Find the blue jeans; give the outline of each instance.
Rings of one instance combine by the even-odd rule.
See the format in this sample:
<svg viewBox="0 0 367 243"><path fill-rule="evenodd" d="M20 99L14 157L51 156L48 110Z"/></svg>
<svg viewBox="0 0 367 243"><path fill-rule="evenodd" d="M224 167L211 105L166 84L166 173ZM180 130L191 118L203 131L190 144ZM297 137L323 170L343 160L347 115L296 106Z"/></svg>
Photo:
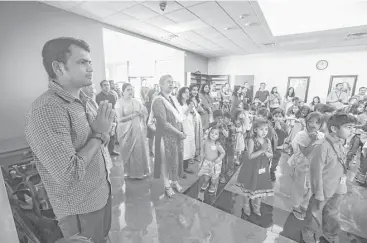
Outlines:
<svg viewBox="0 0 367 243"><path fill-rule="evenodd" d="M314 195L310 199L305 219L305 227L302 231L303 240L307 243L311 242L306 240L304 234L309 233L315 233L317 229L322 229L323 236L331 243L336 243L340 241L338 235L340 231L340 220L339 215L340 209L340 205L343 198L343 195L335 193L331 198L327 198L319 204L319 208ZM315 216L321 215L321 219Z"/></svg>
<svg viewBox="0 0 367 243"><path fill-rule="evenodd" d="M111 195L107 202L106 206L101 209L94 212L84 214L74 215L67 216L60 219L58 223L65 239L78 234L87 238L92 239L96 243L106 243L111 226L111 216L112 212L111 199Z"/></svg>

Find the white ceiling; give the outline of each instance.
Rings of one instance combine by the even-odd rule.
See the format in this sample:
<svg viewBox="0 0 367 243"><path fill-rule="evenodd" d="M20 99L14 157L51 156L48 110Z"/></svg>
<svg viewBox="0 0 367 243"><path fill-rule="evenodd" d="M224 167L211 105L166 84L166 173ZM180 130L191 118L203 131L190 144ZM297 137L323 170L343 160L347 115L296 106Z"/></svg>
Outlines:
<svg viewBox="0 0 367 243"><path fill-rule="evenodd" d="M160 1L60 1L48 2L43 3L71 12L132 32L196 53L209 57L233 55L251 54L269 52L291 50L305 50L332 47L367 45L367 38L344 40L348 34L367 32L367 25L330 30L281 36L274 36L271 31L258 2L254 1L167 1L166 11L161 11L159 5ZM288 18L288 22L292 22L295 15L291 10L294 4L286 5L287 1L281 1L283 12ZM310 22L313 16L313 12L308 12L306 18L302 16L303 22ZM331 5L328 10L324 12L326 20L332 9ZM275 17L267 14L267 19L272 22ZM270 24L275 31L274 24ZM352 11L350 6L348 13ZM287 16L287 5L289 10ZM361 18L359 11L357 15ZM308 32L304 30L298 32Z"/></svg>

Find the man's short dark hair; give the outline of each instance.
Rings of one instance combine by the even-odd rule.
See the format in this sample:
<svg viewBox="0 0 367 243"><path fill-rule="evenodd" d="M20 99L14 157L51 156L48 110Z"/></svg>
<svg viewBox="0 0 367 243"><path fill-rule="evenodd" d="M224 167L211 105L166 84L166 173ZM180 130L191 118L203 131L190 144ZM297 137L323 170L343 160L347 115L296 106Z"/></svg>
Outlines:
<svg viewBox="0 0 367 243"><path fill-rule="evenodd" d="M361 87L360 86L359 91L363 89L367 89L367 87Z"/></svg>
<svg viewBox="0 0 367 243"><path fill-rule="evenodd" d="M66 64L68 58L71 51L69 46L73 45L77 46L90 53L90 48L88 44L83 40L77 39L70 37L61 37L47 41L43 47L42 52L43 64L50 79L56 79L56 75L52 67L52 63L55 61L60 62Z"/></svg>
<svg viewBox="0 0 367 243"><path fill-rule="evenodd" d="M103 83L107 82L108 83L110 82L107 80L102 80L100 83L101 88L103 84Z"/></svg>
<svg viewBox="0 0 367 243"><path fill-rule="evenodd" d="M334 106L326 104L325 104L320 103L315 105L315 111L317 111L323 114L327 113L331 113L335 112L336 108Z"/></svg>
<svg viewBox="0 0 367 243"><path fill-rule="evenodd" d="M331 127L333 127L333 126L339 129L342 126L346 124L356 124L357 122L357 118L356 120L355 116L347 114L347 113L340 112L333 115L328 119L327 123L328 131L331 132L332 132Z"/></svg>
<svg viewBox="0 0 367 243"><path fill-rule="evenodd" d="M214 119L218 117L223 117L223 114L221 110L215 110L213 113L213 117Z"/></svg>
<svg viewBox="0 0 367 243"><path fill-rule="evenodd" d="M300 98L298 97L293 97L292 100L292 102L299 102L300 100Z"/></svg>
<svg viewBox="0 0 367 243"><path fill-rule="evenodd" d="M259 109L258 112L258 116L261 116L269 120L273 119L272 118L272 115L268 109L264 107L263 107Z"/></svg>
<svg viewBox="0 0 367 243"><path fill-rule="evenodd" d="M225 117L231 119L231 114L228 112L226 112L222 115Z"/></svg>

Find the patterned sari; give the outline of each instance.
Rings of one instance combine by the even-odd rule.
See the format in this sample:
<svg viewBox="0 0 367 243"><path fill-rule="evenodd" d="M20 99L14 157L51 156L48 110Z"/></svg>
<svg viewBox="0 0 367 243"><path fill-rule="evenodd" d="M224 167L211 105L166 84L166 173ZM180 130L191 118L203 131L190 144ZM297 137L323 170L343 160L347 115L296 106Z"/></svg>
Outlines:
<svg viewBox="0 0 367 243"><path fill-rule="evenodd" d="M128 116L138 111L140 111L145 115L136 117L131 120L118 124L117 132L117 136L119 143L121 146L121 153L124 164L125 173L128 177L141 179L150 174L148 150L146 142L146 127L145 123L147 115L146 109L140 102L135 99L127 100L120 99L116 105L115 109L117 114L119 118L123 117Z"/></svg>

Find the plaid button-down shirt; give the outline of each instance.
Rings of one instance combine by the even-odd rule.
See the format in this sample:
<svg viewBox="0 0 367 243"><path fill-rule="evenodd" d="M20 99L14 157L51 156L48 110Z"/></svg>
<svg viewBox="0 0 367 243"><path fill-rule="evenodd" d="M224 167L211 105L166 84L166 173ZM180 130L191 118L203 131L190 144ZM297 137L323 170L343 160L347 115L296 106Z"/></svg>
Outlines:
<svg viewBox="0 0 367 243"><path fill-rule="evenodd" d="M48 90L35 100L26 118L25 134L28 142L36 157L36 165L43 182L55 214L58 219L67 216L88 213L96 211L102 208L106 205L110 192L110 188L106 166L112 163L107 148L102 145L101 148L89 163L77 154L86 144L92 135L92 131L87 118L87 113L92 115L93 119L96 116L98 107L96 103L82 92L80 92L80 99L74 98L70 93L66 91L54 81L50 81Z"/></svg>

